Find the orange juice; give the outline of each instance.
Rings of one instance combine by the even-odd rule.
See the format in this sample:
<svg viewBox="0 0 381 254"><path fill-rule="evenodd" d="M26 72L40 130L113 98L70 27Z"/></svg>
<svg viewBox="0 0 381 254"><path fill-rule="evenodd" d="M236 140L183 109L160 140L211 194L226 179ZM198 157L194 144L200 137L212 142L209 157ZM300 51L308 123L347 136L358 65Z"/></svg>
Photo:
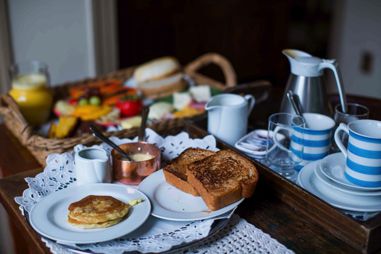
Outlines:
<svg viewBox="0 0 381 254"><path fill-rule="evenodd" d="M15 76L12 81L12 88L9 93L17 103L22 113L26 119L30 124L35 126L42 124L47 121L50 113L53 97L51 92L48 87L47 82L47 78L44 74L38 73L34 73L32 74L23 74Z"/></svg>

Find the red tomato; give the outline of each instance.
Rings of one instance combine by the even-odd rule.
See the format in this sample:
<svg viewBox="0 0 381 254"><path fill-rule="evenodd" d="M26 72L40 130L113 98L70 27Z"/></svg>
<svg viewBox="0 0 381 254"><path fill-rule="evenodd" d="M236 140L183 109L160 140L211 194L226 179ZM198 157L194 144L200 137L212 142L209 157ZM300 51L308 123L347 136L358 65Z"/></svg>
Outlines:
<svg viewBox="0 0 381 254"><path fill-rule="evenodd" d="M121 115L125 117L128 117L137 115L141 112L142 106L142 101L140 100L124 100L126 101L120 100L122 101L118 101L115 106L121 111Z"/></svg>

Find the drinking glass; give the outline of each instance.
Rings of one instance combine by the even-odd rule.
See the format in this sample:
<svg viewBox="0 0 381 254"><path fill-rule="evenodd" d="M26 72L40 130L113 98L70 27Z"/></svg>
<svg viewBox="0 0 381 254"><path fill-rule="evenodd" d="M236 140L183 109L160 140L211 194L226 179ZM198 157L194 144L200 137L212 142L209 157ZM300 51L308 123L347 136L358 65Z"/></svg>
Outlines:
<svg viewBox="0 0 381 254"><path fill-rule="evenodd" d="M342 110L342 108L340 104L336 105L335 110L334 119L337 125L341 123L343 123L347 124L355 120L366 119L370 118L369 117L369 109L365 106L360 104L354 103L347 103L347 111L345 114Z"/></svg>
<svg viewBox="0 0 381 254"><path fill-rule="evenodd" d="M266 155L266 160L265 164L278 173L283 176L287 178L293 178L295 174L302 166L303 160L297 156L291 151L294 149L290 149L292 132L294 127L304 127L305 125L303 118L299 116L287 113L275 113L270 116L268 122L268 133ZM303 144L298 144L298 152L303 153L304 149Z"/></svg>
<svg viewBox="0 0 381 254"><path fill-rule="evenodd" d="M26 120L31 124L35 126L40 125L46 122L49 116L53 98L49 86L49 77L47 64L37 61L30 61L16 64L10 68L10 72L12 83L12 88L9 92L18 105Z"/></svg>
<svg viewBox="0 0 381 254"><path fill-rule="evenodd" d="M341 104L339 104L335 106L335 110L334 119L336 124L336 128L338 127L340 123L348 124L354 120L367 119L369 118L369 110L366 106L356 103L347 103L347 111L345 114L342 110ZM342 135L341 138L341 142L346 146L348 142L348 135ZM337 146L335 142L333 142L334 146L332 148L334 152L339 151Z"/></svg>

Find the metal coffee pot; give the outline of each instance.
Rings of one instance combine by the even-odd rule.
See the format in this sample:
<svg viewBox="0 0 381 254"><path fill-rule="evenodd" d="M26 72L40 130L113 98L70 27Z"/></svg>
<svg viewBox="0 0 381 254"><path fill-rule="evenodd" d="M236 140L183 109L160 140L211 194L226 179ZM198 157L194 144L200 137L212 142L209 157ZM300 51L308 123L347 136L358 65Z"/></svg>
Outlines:
<svg viewBox="0 0 381 254"><path fill-rule="evenodd" d="M342 79L336 60L320 59L300 50L290 49L286 49L281 52L289 59L291 67L291 71L281 105L281 112L295 113L286 95L286 93L290 90L298 97L301 105L304 112L310 112L319 113L327 115L331 115L332 111L327 97L326 88L322 79L324 69L329 69L333 72L336 82L341 104L343 109L346 109L346 102Z"/></svg>

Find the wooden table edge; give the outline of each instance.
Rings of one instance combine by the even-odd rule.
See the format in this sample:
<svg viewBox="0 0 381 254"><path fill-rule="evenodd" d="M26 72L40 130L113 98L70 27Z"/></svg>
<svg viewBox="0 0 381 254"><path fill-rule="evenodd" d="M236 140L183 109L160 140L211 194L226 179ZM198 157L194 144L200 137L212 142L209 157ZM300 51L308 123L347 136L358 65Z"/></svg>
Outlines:
<svg viewBox="0 0 381 254"><path fill-rule="evenodd" d="M30 225L26 218L22 214L19 208L19 206L14 199L9 199L9 197L5 197L6 193L4 192L4 188L8 188L12 181L14 181L17 179L33 176L41 172L41 169L33 169L35 170L30 170L0 179L0 200L8 214L9 219L16 219L16 221L13 221L17 228L19 228L21 232L26 232L35 245L32 246L37 246L39 250L32 250L41 253L51 253L50 251L42 241L40 236L36 233ZM23 191L20 193L15 193L15 197L23 195ZM26 181L23 190L28 188Z"/></svg>

